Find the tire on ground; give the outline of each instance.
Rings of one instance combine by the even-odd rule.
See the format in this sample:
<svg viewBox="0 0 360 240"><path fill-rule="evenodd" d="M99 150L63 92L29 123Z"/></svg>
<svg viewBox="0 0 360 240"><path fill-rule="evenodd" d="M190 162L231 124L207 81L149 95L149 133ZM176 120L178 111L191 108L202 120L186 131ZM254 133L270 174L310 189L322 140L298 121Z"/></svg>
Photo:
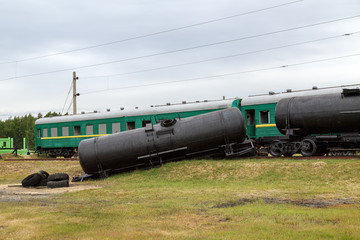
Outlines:
<svg viewBox="0 0 360 240"><path fill-rule="evenodd" d="M47 186L47 181L48 183L47 179L42 178L39 183L34 186Z"/></svg>
<svg viewBox="0 0 360 240"><path fill-rule="evenodd" d="M57 173L49 175L47 180L50 181L56 181L69 180L69 175L65 173Z"/></svg>
<svg viewBox="0 0 360 240"><path fill-rule="evenodd" d="M69 180L61 180L57 181L48 181L47 183L47 187L50 188L54 188L69 187Z"/></svg>
<svg viewBox="0 0 360 240"><path fill-rule="evenodd" d="M33 173L35 174L32 174L28 176L22 180L22 186L25 187L29 187L34 186L40 182L42 178L43 177L39 174L37 173Z"/></svg>
<svg viewBox="0 0 360 240"><path fill-rule="evenodd" d="M45 171L41 170L37 173L41 175L43 179L47 179L49 177L49 173L48 173Z"/></svg>

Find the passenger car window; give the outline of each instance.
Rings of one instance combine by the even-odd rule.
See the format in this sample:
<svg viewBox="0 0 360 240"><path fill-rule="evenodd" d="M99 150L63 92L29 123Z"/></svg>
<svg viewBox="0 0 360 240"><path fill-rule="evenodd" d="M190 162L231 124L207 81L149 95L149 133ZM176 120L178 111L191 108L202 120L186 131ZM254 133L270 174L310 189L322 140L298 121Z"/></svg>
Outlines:
<svg viewBox="0 0 360 240"><path fill-rule="evenodd" d="M45 128L43 130L43 137L48 137L48 130L49 129Z"/></svg>
<svg viewBox="0 0 360 240"><path fill-rule="evenodd" d="M135 129L135 122L127 122L127 130L130 130Z"/></svg>
<svg viewBox="0 0 360 240"><path fill-rule="evenodd" d="M260 124L266 124L270 123L269 118L270 120L270 112L268 111L260 111Z"/></svg>
<svg viewBox="0 0 360 240"><path fill-rule="evenodd" d="M57 128L51 128L51 137L57 137Z"/></svg>
<svg viewBox="0 0 360 240"><path fill-rule="evenodd" d="M106 124L99 124L99 134L106 134Z"/></svg>
<svg viewBox="0 0 360 240"><path fill-rule="evenodd" d="M81 126L74 126L74 135L80 135L81 134L80 127Z"/></svg>
<svg viewBox="0 0 360 240"><path fill-rule="evenodd" d="M86 135L92 135L93 133L93 125L86 125Z"/></svg>
<svg viewBox="0 0 360 240"><path fill-rule="evenodd" d="M69 127L62 127L62 136L69 136Z"/></svg>
<svg viewBox="0 0 360 240"><path fill-rule="evenodd" d="M112 123L112 133L115 133L120 132L120 123L119 122L117 123Z"/></svg>

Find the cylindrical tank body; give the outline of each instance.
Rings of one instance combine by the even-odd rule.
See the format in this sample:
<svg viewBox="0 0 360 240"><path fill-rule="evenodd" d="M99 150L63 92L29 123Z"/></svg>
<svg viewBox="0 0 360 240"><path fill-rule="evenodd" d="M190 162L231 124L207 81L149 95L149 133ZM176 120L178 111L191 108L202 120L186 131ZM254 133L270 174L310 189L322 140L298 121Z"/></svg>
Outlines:
<svg viewBox="0 0 360 240"><path fill-rule="evenodd" d="M80 142L78 150L80 163L85 173L90 174L106 170L113 170L126 168L143 164L145 160L141 156L184 148L184 151L177 152L180 156L186 154L197 152L217 147L226 143L243 142L246 134L244 118L238 108L231 108L224 110L218 111L187 118L164 124L148 125L147 127L90 139L87 139Z"/></svg>
<svg viewBox="0 0 360 240"><path fill-rule="evenodd" d="M343 94L333 94L317 96L296 97L279 100L275 110L275 119L278 130L283 134L285 134L287 129L294 129L300 130L300 133L304 135L314 134L343 133L360 132L360 96L356 90L352 91L351 90L341 93Z"/></svg>

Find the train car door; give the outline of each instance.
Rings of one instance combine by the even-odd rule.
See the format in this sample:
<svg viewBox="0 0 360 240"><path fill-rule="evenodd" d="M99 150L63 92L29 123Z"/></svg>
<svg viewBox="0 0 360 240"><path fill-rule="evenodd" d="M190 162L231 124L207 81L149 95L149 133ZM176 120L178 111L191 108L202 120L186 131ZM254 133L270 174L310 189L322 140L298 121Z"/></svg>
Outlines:
<svg viewBox="0 0 360 240"><path fill-rule="evenodd" d="M250 109L245 111L246 113L246 132L247 134L250 138L255 137L255 111L254 109Z"/></svg>

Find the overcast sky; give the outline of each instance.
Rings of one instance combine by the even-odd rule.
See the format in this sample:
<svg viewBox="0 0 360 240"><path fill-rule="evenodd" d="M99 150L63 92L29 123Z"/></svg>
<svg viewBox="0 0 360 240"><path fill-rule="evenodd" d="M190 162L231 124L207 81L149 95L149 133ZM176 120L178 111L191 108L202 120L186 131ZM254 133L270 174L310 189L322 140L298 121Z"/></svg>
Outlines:
<svg viewBox="0 0 360 240"><path fill-rule="evenodd" d="M52 112L66 112L71 103L72 91L65 105L72 80L73 71L77 72L78 112L111 109L130 108L185 101L208 100L237 97L270 92L281 92L287 89L308 89L314 86L325 87L360 83L360 0L306 0L302 1L288 0L157 0L153 1L143 0L76 0L14 0L10 1L0 0L0 86L1 92L0 119L4 120L12 116ZM349 33L356 33L349 36L340 36Z"/></svg>

